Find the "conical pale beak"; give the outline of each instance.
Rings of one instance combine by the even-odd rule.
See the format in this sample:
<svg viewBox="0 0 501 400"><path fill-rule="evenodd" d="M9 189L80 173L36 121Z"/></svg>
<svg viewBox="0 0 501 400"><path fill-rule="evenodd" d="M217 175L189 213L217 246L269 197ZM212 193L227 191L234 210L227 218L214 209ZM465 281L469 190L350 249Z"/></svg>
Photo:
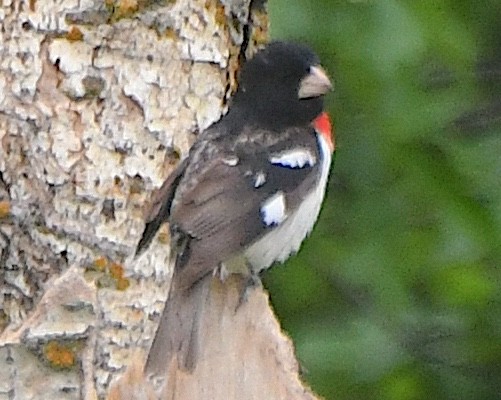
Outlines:
<svg viewBox="0 0 501 400"><path fill-rule="evenodd" d="M298 92L298 97L301 99L305 99L309 98L318 97L325 94L332 89L332 85L325 71L322 67L318 66L312 66L309 73L301 80Z"/></svg>

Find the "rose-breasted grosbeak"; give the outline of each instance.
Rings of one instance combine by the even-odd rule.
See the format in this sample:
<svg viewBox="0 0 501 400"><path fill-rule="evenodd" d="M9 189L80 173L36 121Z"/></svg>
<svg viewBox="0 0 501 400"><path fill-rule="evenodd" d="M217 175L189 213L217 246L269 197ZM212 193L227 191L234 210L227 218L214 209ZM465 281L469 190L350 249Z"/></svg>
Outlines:
<svg viewBox="0 0 501 400"><path fill-rule="evenodd" d="M208 291L210 278L217 267L242 272L235 266L245 264L252 276L277 261L282 262L299 249L301 243L311 230L318 216L323 199L334 147L329 118L323 110L323 97L332 87L314 52L300 45L281 42L273 42L243 65L238 89L225 116L199 135L188 156L169 177L153 199L143 235L138 245L137 254L147 248L161 224L170 223L171 245L176 258L169 296L146 365L146 373L158 374L167 367L172 357L176 354L180 368L193 370L196 362L198 341L198 322Z"/></svg>

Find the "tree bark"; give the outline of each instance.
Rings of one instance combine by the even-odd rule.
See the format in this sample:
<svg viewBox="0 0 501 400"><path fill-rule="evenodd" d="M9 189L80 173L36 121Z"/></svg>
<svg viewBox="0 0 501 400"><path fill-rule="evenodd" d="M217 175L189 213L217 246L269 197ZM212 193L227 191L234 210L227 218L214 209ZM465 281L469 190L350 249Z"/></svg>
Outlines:
<svg viewBox="0 0 501 400"><path fill-rule="evenodd" d="M267 19L262 0L180 0L172 1L137 0L0 0L0 399L177 398L235 398L244 399L315 398L301 385L291 343L282 335L262 290L252 291L248 302L235 312L236 282L214 283L211 307L204 317L211 331L206 332L202 363L191 377L171 369L164 385L156 386L142 377L142 367L167 295L171 270L167 270L169 256L167 229L161 232L146 255L135 261L132 256L143 227L142 213L154 188L158 188L180 158L185 157L194 136L219 118L234 87L239 62L267 39Z"/></svg>

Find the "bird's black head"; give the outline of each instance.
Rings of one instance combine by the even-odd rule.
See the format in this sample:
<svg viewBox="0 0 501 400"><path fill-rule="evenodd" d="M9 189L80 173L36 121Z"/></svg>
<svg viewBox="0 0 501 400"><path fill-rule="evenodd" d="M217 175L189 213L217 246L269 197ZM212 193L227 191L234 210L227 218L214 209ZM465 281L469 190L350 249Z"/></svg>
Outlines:
<svg viewBox="0 0 501 400"><path fill-rule="evenodd" d="M318 57L308 48L297 44L282 42L272 42L265 49L258 52L252 59L245 63L241 71L238 90L234 97L230 110L230 114L233 108L257 123L262 127L278 130L288 127L308 124L323 111L323 97L331 88L331 83L320 65Z"/></svg>

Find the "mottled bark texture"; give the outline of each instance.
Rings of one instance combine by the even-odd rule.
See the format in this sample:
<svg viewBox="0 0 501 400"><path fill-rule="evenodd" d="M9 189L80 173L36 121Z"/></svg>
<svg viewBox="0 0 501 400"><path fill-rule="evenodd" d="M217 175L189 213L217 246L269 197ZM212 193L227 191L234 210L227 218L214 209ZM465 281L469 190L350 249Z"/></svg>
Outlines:
<svg viewBox="0 0 501 400"><path fill-rule="evenodd" d="M264 294L258 289L235 315L232 283L214 291L214 306L206 316L214 319L206 349L228 348L229 352L207 353L196 378L173 373L167 378L173 385L155 387L143 378L142 369L169 287L167 232L164 228L148 253L135 261L132 256L143 226L142 213L154 188L158 188L180 158L186 155L195 134L218 119L235 85L235 75L244 52L250 52L267 37L266 15L261 1L239 0L0 0L0 399L36 399L155 398L156 393L174 392L174 398L312 398L299 381L291 344L282 336ZM226 330L232 334L225 339L221 337Z"/></svg>

